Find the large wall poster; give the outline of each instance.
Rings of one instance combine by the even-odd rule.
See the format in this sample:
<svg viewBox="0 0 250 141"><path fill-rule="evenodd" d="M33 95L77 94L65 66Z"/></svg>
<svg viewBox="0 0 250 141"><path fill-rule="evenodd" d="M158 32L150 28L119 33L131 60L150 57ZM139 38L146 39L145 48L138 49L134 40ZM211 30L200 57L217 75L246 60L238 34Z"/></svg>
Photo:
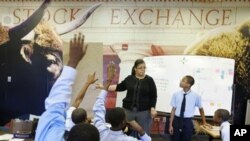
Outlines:
<svg viewBox="0 0 250 141"><path fill-rule="evenodd" d="M20 118L25 119L29 118L29 114L40 115L45 109L44 101L54 83L59 76L63 67L63 59L63 55L67 62L69 47L69 40L74 37L74 33L69 36L66 40L62 37L75 30L86 22L91 14L102 4L98 3L93 3L82 10L79 17L72 20L61 25L61 27L47 21L44 14L52 4L54 3L48 0L30 3L26 2L20 2L16 3L10 2L1 2L1 18L2 20L0 26L0 68L0 125L4 125L12 119L15 118ZM96 70L101 70L96 73L97 77L102 77L102 54L102 43L88 43L89 48L84 60L78 65L78 76L74 88L79 87L72 92L76 95L83 86L89 73L92 73ZM87 101L94 103L95 96L93 94L85 96L90 100ZM22 15L21 12L28 10L28 15ZM93 88L88 91L94 93L96 91ZM91 109L92 105L87 105L86 108ZM22 21L18 15L25 17ZM90 62L95 62L92 64L88 63ZM19 4L22 8L18 7Z"/></svg>

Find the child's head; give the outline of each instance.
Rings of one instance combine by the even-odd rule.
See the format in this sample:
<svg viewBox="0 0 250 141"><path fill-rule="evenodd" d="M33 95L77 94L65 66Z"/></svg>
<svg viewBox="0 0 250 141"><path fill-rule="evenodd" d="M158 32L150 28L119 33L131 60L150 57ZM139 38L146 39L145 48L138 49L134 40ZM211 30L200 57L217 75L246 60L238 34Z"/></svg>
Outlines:
<svg viewBox="0 0 250 141"><path fill-rule="evenodd" d="M195 81L193 77L189 75L187 75L183 77L180 83L180 87L183 88L190 88L194 85Z"/></svg>
<svg viewBox="0 0 250 141"><path fill-rule="evenodd" d="M213 121L214 119L214 122L220 125L222 122L227 121L229 120L230 116L229 111L225 109L217 109L214 114Z"/></svg>
<svg viewBox="0 0 250 141"><path fill-rule="evenodd" d="M86 122L87 116L87 112L82 108L78 108L73 111L71 116L73 123L77 124Z"/></svg>
<svg viewBox="0 0 250 141"><path fill-rule="evenodd" d="M100 139L100 137L98 129L94 126L90 124L85 123L82 123L78 124L72 127L72 128L69 133L69 135L67 139L67 141L80 141L78 140L83 141L99 141Z"/></svg>
<svg viewBox="0 0 250 141"><path fill-rule="evenodd" d="M112 127L116 128L120 128L122 130L126 125L126 115L124 109L119 107L115 107L117 108L112 108L111 110L107 112L107 119L109 123L110 123Z"/></svg>

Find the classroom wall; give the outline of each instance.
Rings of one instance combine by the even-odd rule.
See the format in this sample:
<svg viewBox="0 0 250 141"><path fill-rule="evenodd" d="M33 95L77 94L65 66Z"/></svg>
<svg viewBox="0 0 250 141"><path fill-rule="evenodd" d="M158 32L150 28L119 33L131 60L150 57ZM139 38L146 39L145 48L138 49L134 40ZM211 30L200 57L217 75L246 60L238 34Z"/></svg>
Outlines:
<svg viewBox="0 0 250 141"><path fill-rule="evenodd" d="M250 76L249 55L249 41L250 35L248 34L250 15L249 16L250 4L249 0L243 1L239 0L229 1L224 0L218 1L196 1L188 0L184 1L170 0L151 0L147 1L141 0L101 0L102 4L89 18L83 25L72 31L59 37L63 41L62 57L64 61L67 55L67 47L70 39L76 32L83 32L88 43L92 44L86 57L88 61L84 62L78 69L82 72L83 79L77 76L77 84L73 87L74 98L76 94L80 89L86 75L90 72L96 71L100 81L102 81L103 71L110 60L115 61L117 65L118 73L114 83L122 80L129 72L123 68L130 67L135 59L150 56L182 54L202 55L232 58L236 60L235 83L235 91L234 104L232 108L234 115L234 123L239 124L244 123L246 102L250 98L249 81ZM44 15L44 19L54 28L71 21L80 16L82 11L86 10L91 6L98 2L94 0L70 0L60 1L54 0L48 7ZM12 27L21 23L30 16L33 12L42 2L41 0L35 1L30 0L22 1L16 0L16 2L3 0L0 3L0 19L2 26ZM42 85L50 85L50 87L45 86L44 90L45 94L40 97L39 94L33 95L39 91L29 92L31 96L26 97L24 91L21 97L24 100L36 97L39 102L36 109L30 105L26 105L21 109L15 108L19 106L12 104L18 101L14 97L4 102L0 101L0 117L6 119L17 117L29 113L41 114L43 110L43 101L48 93L53 82L48 82ZM6 89L14 90L8 83L9 75L5 70L4 65L1 64L1 90L0 95L2 100L7 96L12 95ZM87 93L86 98L82 105L92 115L91 111L92 105L98 92L92 86ZM108 97L108 101L105 107L110 108L120 104L122 99L117 99L116 93L111 93ZM4 37L3 30L0 30L0 37ZM19 82L15 86L22 87L23 83ZM33 39L27 36L22 39ZM33 83L27 86L27 90ZM12 80L16 79L13 74ZM90 93L94 92L94 96ZM1 50L2 53L6 50ZM118 93L121 95L125 93Z"/></svg>

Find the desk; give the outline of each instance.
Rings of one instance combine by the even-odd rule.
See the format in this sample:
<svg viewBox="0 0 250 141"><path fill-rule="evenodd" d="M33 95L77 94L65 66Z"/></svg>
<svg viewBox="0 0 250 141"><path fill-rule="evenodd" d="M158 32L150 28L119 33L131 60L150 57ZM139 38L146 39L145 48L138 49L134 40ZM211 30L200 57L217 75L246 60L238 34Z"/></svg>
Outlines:
<svg viewBox="0 0 250 141"><path fill-rule="evenodd" d="M1 127L0 125L0 141L34 141L34 139L25 139L13 138L13 134L9 131L10 130L4 127Z"/></svg>
<svg viewBox="0 0 250 141"><path fill-rule="evenodd" d="M209 141L212 141L212 139L219 139L220 137L220 131L218 126L214 127L213 125L212 128L210 128L207 126L201 125L200 128L202 131L210 136L209 139Z"/></svg>

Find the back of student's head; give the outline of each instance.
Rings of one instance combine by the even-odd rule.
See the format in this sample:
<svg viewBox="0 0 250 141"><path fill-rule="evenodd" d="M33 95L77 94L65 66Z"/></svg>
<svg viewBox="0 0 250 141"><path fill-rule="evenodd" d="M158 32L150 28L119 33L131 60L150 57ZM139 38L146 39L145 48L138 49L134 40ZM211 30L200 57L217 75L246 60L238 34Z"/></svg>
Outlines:
<svg viewBox="0 0 250 141"><path fill-rule="evenodd" d="M195 81L193 77L189 75L186 75L185 78L187 81L191 86L194 85Z"/></svg>
<svg viewBox="0 0 250 141"><path fill-rule="evenodd" d="M77 124L82 123L86 121L87 115L86 111L82 108L78 108L73 111L71 116L73 123Z"/></svg>
<svg viewBox="0 0 250 141"><path fill-rule="evenodd" d="M219 119L220 117L222 121L228 121L230 117L229 111L225 109L217 109L215 112L216 115Z"/></svg>
<svg viewBox="0 0 250 141"><path fill-rule="evenodd" d="M108 121L111 125L113 127L117 127L121 125L125 121L126 117L124 109L119 107L115 107L117 108L113 108L108 111L106 116Z"/></svg>
<svg viewBox="0 0 250 141"><path fill-rule="evenodd" d="M79 123L81 124L78 124L72 127L72 128L69 133L67 140L68 141L99 141L100 139L99 131L98 131L96 127L90 124L83 123Z"/></svg>

